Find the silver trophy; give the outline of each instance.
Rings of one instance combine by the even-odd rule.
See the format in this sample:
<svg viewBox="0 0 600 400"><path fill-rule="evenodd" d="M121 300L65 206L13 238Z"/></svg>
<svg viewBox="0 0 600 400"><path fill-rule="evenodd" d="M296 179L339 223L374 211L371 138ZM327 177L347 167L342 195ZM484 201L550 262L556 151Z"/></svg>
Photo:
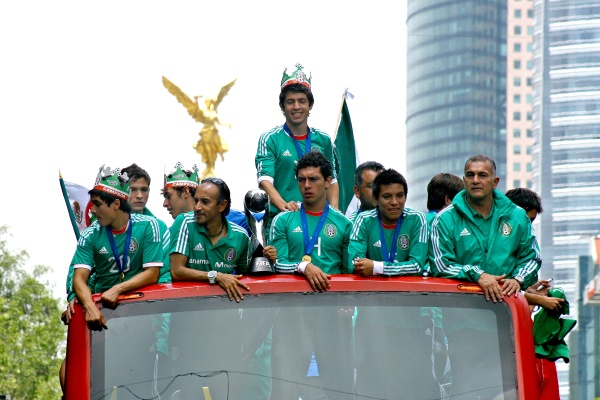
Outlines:
<svg viewBox="0 0 600 400"><path fill-rule="evenodd" d="M251 238L251 247L252 251L251 260L248 273L256 275L265 275L273 273L273 269L268 259L263 255L264 243L267 243L267 233L264 224L261 223L262 239L262 244L258 238L257 220L252 213L266 212L262 220L265 221L268 216L270 204L269 196L262 189L252 189L246 193L244 201L244 211L247 223L252 233Z"/></svg>

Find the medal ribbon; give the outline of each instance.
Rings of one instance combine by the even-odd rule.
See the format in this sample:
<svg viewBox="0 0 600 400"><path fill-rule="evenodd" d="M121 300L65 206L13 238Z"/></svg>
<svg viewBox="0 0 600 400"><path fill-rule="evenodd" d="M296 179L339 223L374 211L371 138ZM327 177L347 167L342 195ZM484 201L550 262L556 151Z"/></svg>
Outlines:
<svg viewBox="0 0 600 400"><path fill-rule="evenodd" d="M395 229L392 242L391 250L388 254L385 238L383 226L380 213L378 210L377 215L379 223L379 227L382 253L384 260L393 263L395 256L397 248L397 242L399 234L402 224L404 215L402 214L398 220Z"/></svg>
<svg viewBox="0 0 600 400"><path fill-rule="evenodd" d="M310 129L308 129L306 141L305 139L305 152L303 153L299 143L295 136L293 134L290 130L286 123L283 126L284 130L293 140L295 146L297 150L298 156L300 158L306 153L308 153L311 149L311 138Z"/></svg>
<svg viewBox="0 0 600 400"><path fill-rule="evenodd" d="M126 265L127 265L132 234L132 225L131 216L130 216L128 224L125 242L123 260L123 265L121 262L115 240L114 236L110 227L107 227L107 234L110 245L118 268L121 273L121 280L124 281L124 274Z"/></svg>
<svg viewBox="0 0 600 400"><path fill-rule="evenodd" d="M329 205L327 201L326 201L324 210L320 217L314 232L309 240L308 226L305 207L302 202L300 211L304 241L305 255L309 255L311 254L318 239L319 234L323 226L328 214L329 209Z"/></svg>

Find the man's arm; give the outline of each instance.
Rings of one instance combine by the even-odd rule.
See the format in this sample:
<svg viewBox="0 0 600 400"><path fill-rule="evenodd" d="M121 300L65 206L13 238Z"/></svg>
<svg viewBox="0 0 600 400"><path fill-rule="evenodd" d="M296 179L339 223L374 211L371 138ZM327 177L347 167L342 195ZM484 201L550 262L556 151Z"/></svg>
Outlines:
<svg viewBox="0 0 600 400"><path fill-rule="evenodd" d="M277 258L275 265L275 269L277 273L293 273L297 271L299 262L294 260L289 259L288 251L289 249L287 239L288 241L286 230L286 213L281 213L276 216L271 226L270 233L270 243L276 248Z"/></svg>
<svg viewBox="0 0 600 400"><path fill-rule="evenodd" d="M85 311L85 315L86 321L90 329L100 331L108 328L104 317L96 305L92 298L92 293L90 289L87 285L87 279L89 278L91 271L86 268L75 268L73 278L73 284L74 290Z"/></svg>
<svg viewBox="0 0 600 400"><path fill-rule="evenodd" d="M207 271L201 271L186 267L188 256L178 253L171 253L170 255L171 271L173 282L180 281L192 281L209 282ZM238 302L243 299L243 295L240 289L240 287L250 291L250 288L239 280L241 275L226 274L218 272L215 280L227 293L229 300L235 299Z"/></svg>
<svg viewBox="0 0 600 400"><path fill-rule="evenodd" d="M298 206L297 202L293 201L289 201L284 200L271 182L267 180L263 180L259 182L259 187L264 190L269 197L271 203L281 211L289 210L290 211L298 211Z"/></svg>
<svg viewBox="0 0 600 400"><path fill-rule="evenodd" d="M451 230L445 221L438 216L432 223L429 244L428 256L431 269L434 276L447 278L451 278L470 281L471 282L477 282L484 271L476 265L466 265L460 264L457 260L455 245Z"/></svg>
<svg viewBox="0 0 600 400"><path fill-rule="evenodd" d="M349 271L365 276L371 275L373 266L372 260L366 259L368 235L364 225L364 215L358 215L353 224L352 225L349 239L347 263ZM357 260L361 260L358 263Z"/></svg>
<svg viewBox="0 0 600 400"><path fill-rule="evenodd" d="M521 239L519 243L518 253L516 259L516 268L511 277L519 277L523 280L522 289L526 289L538 280L538 272L541 266L542 261L538 243L528 218L525 215L526 233L520 236Z"/></svg>
<svg viewBox="0 0 600 400"><path fill-rule="evenodd" d="M113 286L102 294L101 299L103 305L108 308L115 309L118 303L118 296L124 293L146 286L153 284L157 282L160 274L160 267L146 267L142 272L134 276L130 279Z"/></svg>

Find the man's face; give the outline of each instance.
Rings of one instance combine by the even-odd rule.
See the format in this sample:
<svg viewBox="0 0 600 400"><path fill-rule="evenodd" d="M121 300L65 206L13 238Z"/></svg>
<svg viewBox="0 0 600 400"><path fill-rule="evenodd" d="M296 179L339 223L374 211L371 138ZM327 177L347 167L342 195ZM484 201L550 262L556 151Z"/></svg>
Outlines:
<svg viewBox="0 0 600 400"><path fill-rule="evenodd" d="M325 199L326 195L326 190L329 186L332 179L330 176L326 180L322 174L319 167L307 167L298 171L297 180L302 197L304 203L308 205L316 204Z"/></svg>
<svg viewBox="0 0 600 400"><path fill-rule="evenodd" d="M115 219L117 215L117 210L119 207L119 203L116 201L108 205L97 195L91 197L91 204L90 212L95 216L97 220L100 225L105 227L111 225Z"/></svg>
<svg viewBox="0 0 600 400"><path fill-rule="evenodd" d="M282 110L286 119L286 123L290 126L298 126L307 122L309 113L312 107L309 103L308 97L305 93L293 92L288 92L283 103L283 108Z"/></svg>
<svg viewBox="0 0 600 400"><path fill-rule="evenodd" d="M463 178L468 197L475 201L480 201L489 198L493 195L493 191L496 187L499 181L499 178L494 176L492 170L492 165L488 162L471 162L466 164L465 169L465 173Z"/></svg>
<svg viewBox="0 0 600 400"><path fill-rule="evenodd" d="M379 196L377 200L378 207L382 218L382 223L390 225L395 224L400 217L404 209L406 201L406 193L403 185L398 183L393 183L386 185L381 185Z"/></svg>
<svg viewBox="0 0 600 400"><path fill-rule="evenodd" d="M354 186L354 192L356 196L360 201L362 210L369 210L373 209L377 206L377 202L374 198L372 192L372 185L373 181L379 172L376 172L372 170L364 170L362 173L362 183L358 186Z"/></svg>
<svg viewBox="0 0 600 400"><path fill-rule="evenodd" d="M149 197L149 184L145 178L139 178L131 181L130 184L130 195L128 200L133 213L141 213L146 205L148 201Z"/></svg>
<svg viewBox="0 0 600 400"><path fill-rule="evenodd" d="M218 201L219 195L219 188L214 184L209 182L205 182L198 187L194 197L195 201L195 205L194 207L196 222L201 225L206 225L215 220L221 218L221 213L225 210L227 203L225 200L220 202Z"/></svg>
<svg viewBox="0 0 600 400"><path fill-rule="evenodd" d="M526 214L532 223L533 223L536 218L538 214L538 211L534 209L532 209L528 211L527 210Z"/></svg>
<svg viewBox="0 0 600 400"><path fill-rule="evenodd" d="M187 210L188 205L188 201L185 197L190 195L189 190L185 186L181 193L175 189L171 187L163 191L164 198L163 205L167 210L174 220L179 214L192 210Z"/></svg>

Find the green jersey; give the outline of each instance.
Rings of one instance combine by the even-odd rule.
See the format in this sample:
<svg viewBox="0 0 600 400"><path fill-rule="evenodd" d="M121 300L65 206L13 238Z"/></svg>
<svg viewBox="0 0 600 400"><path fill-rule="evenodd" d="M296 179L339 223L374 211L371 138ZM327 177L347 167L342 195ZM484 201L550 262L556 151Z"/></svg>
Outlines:
<svg viewBox="0 0 600 400"><path fill-rule="evenodd" d="M537 281L537 273L541 265L541 258L538 245L529 219L524 210L517 206L498 190L493 191L493 204L489 214L485 218L470 207L467 202L465 189L456 195L451 205L440 212L432 223L429 253L430 266L434 275L477 282L483 272L497 276L505 274L507 278L519 277L523 280L522 289L526 288Z"/></svg>
<svg viewBox="0 0 600 400"><path fill-rule="evenodd" d="M158 223L162 240L164 258L163 263L163 267L161 268L158 283L171 283L170 265L169 252L168 253L170 242L170 231L167 226L165 222L157 218ZM156 218L147 207L144 207L142 214Z"/></svg>
<svg viewBox="0 0 600 400"><path fill-rule="evenodd" d="M333 207L329 206L328 214L318 235L316 243L310 253L311 263L319 267L324 272L329 274L349 273L353 270L348 268L347 255L351 224L349 220L339 211ZM271 227L270 236L270 241L277 251L277 260L275 264L276 271L280 273L292 273L296 271L304 255L306 255L304 245L304 236L300 211L296 212L283 212L276 216ZM321 215L311 215L306 212L306 217L308 229L308 238L312 237L316 228Z"/></svg>
<svg viewBox="0 0 600 400"><path fill-rule="evenodd" d="M83 231L78 242L76 251L71 263L72 269L83 268L95 271L96 278L91 289L93 293L102 292L121 282L121 271L119 271L107 233L107 227L102 227L96 220L92 225ZM123 272L127 281L144 270L144 268L155 267L161 268L163 264L163 241L157 219L140 214L131 214L132 232L128 259ZM127 231L113 236L122 263L123 260L123 251L127 235ZM70 292L73 288L68 288Z"/></svg>
<svg viewBox="0 0 600 400"><path fill-rule="evenodd" d="M300 158L305 152L305 148L308 135L310 135L311 150L317 150L324 154L332 164L333 184L337 181L334 153L331 139L326 133L311 127L306 137L296 140L303 154L299 154L294 141L285 131L282 124L261 135L259 141L255 161L258 183L264 180L271 182L279 194L286 202L302 200L295 175L295 166ZM268 228L275 215L279 213L279 209L271 204L269 216L269 221L265 221Z"/></svg>
<svg viewBox="0 0 600 400"><path fill-rule="evenodd" d="M427 228L425 215L420 212L406 207L402 214L403 218L396 242L396 250L392 261L388 261L389 255L382 254L384 245L387 252L391 252L396 225L392 226L382 225L378 217L378 210L365 211L359 214L352 227L349 249L349 263L356 258L367 258L383 264L382 275L422 275L427 258L428 245L427 240ZM383 231L383 239L381 234Z"/></svg>
<svg viewBox="0 0 600 400"><path fill-rule="evenodd" d="M197 224L193 213L183 213L175 219L181 218L181 224L178 234L173 233L169 254L178 253L188 257L186 267L202 271L208 271L215 270L222 273L230 274L234 272L241 274L245 273L249 264L250 252L249 237L245 229L234 223L227 221L227 234L220 238L214 246L203 225Z"/></svg>

